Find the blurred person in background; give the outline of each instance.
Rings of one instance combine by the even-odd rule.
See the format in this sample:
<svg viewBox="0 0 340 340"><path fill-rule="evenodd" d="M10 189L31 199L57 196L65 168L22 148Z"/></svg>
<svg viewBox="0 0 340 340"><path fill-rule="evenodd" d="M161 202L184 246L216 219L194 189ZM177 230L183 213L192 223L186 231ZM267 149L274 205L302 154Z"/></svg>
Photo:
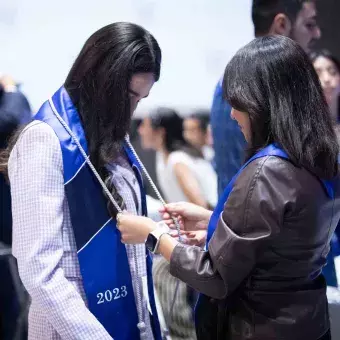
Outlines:
<svg viewBox="0 0 340 340"><path fill-rule="evenodd" d="M214 207L217 199L217 194L213 192L216 187L216 176L210 163L205 160L201 151L188 143L185 139L183 133L183 120L176 111L168 108L159 108L150 113L150 116L144 119L139 128L139 132L143 148L156 150L156 172L158 181L161 189L165 197L167 202L182 201L186 201L194 203L204 207Z"/></svg>
<svg viewBox="0 0 340 340"><path fill-rule="evenodd" d="M20 329L19 320L21 309L24 308L17 295L18 291L21 287L17 286L15 282L19 283L19 279L12 277L18 274L14 272L14 261L5 256L0 259L0 275L1 279L0 300L0 339L6 340L19 339L26 339L25 321L21 324L23 328ZM0 150L4 150L7 147L9 138L20 125L27 124L32 118L31 110L28 101L24 95L18 88L17 84L11 76L2 76L0 79ZM10 188L5 178L4 174L0 173L0 242L9 249L12 245L12 226L11 203Z"/></svg>
<svg viewBox="0 0 340 340"><path fill-rule="evenodd" d="M199 150L200 150L204 158L211 163L214 157L214 152L212 146L208 143L210 143L210 133L209 129L210 123L210 112L207 110L201 110L193 113L184 119L183 126L183 132L185 140L194 147Z"/></svg>
<svg viewBox="0 0 340 340"><path fill-rule="evenodd" d="M203 158L202 152L186 142L183 135L183 120L176 111L168 108L158 108L145 118L139 128L142 146L147 149L156 149L156 170L158 182L167 202L184 201L192 202L204 207L215 206L217 198L216 192L217 188L217 179L211 164ZM169 329L171 337L175 339L195 339L195 333L192 314L193 291L189 290L185 283L180 282L172 317L170 314L170 310L177 280L170 275L168 262L161 258L155 258L153 271L155 285ZM206 232L199 231L186 233L186 242L203 245L206 238Z"/></svg>
<svg viewBox="0 0 340 340"><path fill-rule="evenodd" d="M131 125L129 136L130 136L130 141L148 172L156 186L161 191L158 184L156 173L156 154L155 150L151 149L146 149L142 147L141 142L141 138L138 132L138 129L143 119L141 118L133 118ZM157 199L157 196L151 186L149 182L145 179L145 189L147 195Z"/></svg>
<svg viewBox="0 0 340 340"><path fill-rule="evenodd" d="M340 62L329 50L322 50L320 51L315 51L310 54L310 58L317 73L327 102L339 144L340 144L340 127L339 123L340 115ZM323 268L323 273L326 279L328 286L335 287L339 286L338 278L340 277L340 266L335 264L339 263L336 259L340 254L340 226L338 226L335 231L332 238L330 251L327 258L327 265Z"/></svg>
<svg viewBox="0 0 340 340"><path fill-rule="evenodd" d="M4 76L0 78L0 150L6 149L10 137L19 126L29 123L32 119L32 114L28 101L21 91L19 91L17 84L11 76ZM0 233L0 242L2 242L9 246L12 244L12 228L11 207L11 203L9 186L5 179L4 175L0 172L1 198L1 209L0 214L1 218Z"/></svg>
<svg viewBox="0 0 340 340"><path fill-rule="evenodd" d="M32 118L32 115L29 103L27 99L24 95L19 89L17 84L11 76L2 76L0 79L0 149L7 147L8 140L11 135L18 126L26 124L30 122Z"/></svg>
<svg viewBox="0 0 340 340"><path fill-rule="evenodd" d="M147 149L143 148L141 144L141 140L138 129L143 120L139 118L134 118L131 123L130 131L129 136L130 141L138 155L141 161L147 170L153 182L156 186L158 190L162 194L161 190L158 184L156 173L156 154L155 150L151 149ZM148 211L148 216L155 221L161 220L159 212L160 207L162 207L162 203L158 198L151 184L143 172L142 174L143 178L143 182L146 194L146 198Z"/></svg>
<svg viewBox="0 0 340 340"><path fill-rule="evenodd" d="M63 85L42 106L34 117L34 121L16 134L7 150L7 160L4 154L1 164L1 171L8 171L12 197L13 235L13 255L17 258L20 276L32 300L29 312L28 340L61 339L103 339L160 340L161 336L154 296L152 273L152 259L144 244L131 247L121 243L120 234L116 226L116 215L120 209L136 214L146 215L145 193L140 173L141 169L125 137L128 132L133 114L139 102L148 96L154 84L160 78L161 60L161 50L155 38L141 26L125 22L117 22L101 28L88 38L76 59ZM55 48L62 50L62 46L56 44Z"/></svg>
<svg viewBox="0 0 340 340"><path fill-rule="evenodd" d="M270 35L281 35L289 37L298 42L303 49L308 52L312 48L314 44L321 36L320 29L317 24L316 0L253 0L252 7L252 19L254 26L255 37ZM215 88L211 112L211 125L214 142L215 157L215 164L218 177L218 190L220 195L231 179L239 169L245 158L244 150L246 145L245 140L236 123L230 118L231 109L230 105L223 99L222 78Z"/></svg>
<svg viewBox="0 0 340 340"><path fill-rule="evenodd" d="M312 52L310 56L312 61L320 80L329 108L332 119L333 120L339 142L340 142L340 63L339 59L328 50L322 50L318 51Z"/></svg>

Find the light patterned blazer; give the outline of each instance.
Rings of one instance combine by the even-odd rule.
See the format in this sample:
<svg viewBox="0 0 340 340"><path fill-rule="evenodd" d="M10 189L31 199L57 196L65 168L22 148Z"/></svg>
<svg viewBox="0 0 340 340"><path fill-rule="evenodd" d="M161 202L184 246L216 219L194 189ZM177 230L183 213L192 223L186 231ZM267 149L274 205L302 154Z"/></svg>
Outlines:
<svg viewBox="0 0 340 340"><path fill-rule="evenodd" d="M62 155L59 141L52 128L46 123L35 121L26 127L12 151L9 161L9 174L12 198L13 232L13 255L17 258L20 276L32 300L29 313L29 340L55 340L59 339L86 340L107 340L112 338L87 307L79 265L68 205L64 190L63 166ZM138 265L140 275L144 276L146 272L145 255L145 245L139 245L137 251L139 256ZM135 206L132 196L120 191L127 204L128 209ZM133 282L135 281L135 273L130 254L132 250L127 247L127 251ZM146 322L148 328L148 339L153 339L149 318ZM146 298L144 298L143 312L148 316Z"/></svg>

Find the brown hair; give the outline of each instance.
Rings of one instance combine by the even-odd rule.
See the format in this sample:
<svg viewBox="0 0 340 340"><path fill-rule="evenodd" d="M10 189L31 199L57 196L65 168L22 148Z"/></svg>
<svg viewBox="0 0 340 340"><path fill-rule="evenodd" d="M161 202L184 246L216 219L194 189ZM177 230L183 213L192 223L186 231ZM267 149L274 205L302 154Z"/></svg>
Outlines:
<svg viewBox="0 0 340 340"><path fill-rule="evenodd" d="M27 125L22 125L15 129L11 136L8 140L8 143L6 148L0 149L0 173L2 173L8 182L8 162L10 154L13 148L17 141L18 141L19 137L26 126Z"/></svg>

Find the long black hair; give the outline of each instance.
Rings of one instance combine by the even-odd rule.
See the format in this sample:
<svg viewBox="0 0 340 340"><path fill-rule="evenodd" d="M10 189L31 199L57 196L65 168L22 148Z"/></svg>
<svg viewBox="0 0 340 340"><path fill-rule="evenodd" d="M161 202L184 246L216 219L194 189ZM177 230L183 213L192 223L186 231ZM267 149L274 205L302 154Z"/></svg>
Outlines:
<svg viewBox="0 0 340 340"><path fill-rule="evenodd" d="M298 44L290 39L282 36L268 36L255 39L237 52L226 68L223 83L224 97L236 109L249 114L251 125L251 137L248 158L252 156L255 152L273 142L279 144L287 153L292 161L298 166L304 167L316 175L325 179L334 177L338 172L337 159L339 151L328 108L318 77L308 56Z"/></svg>
<svg viewBox="0 0 340 340"><path fill-rule="evenodd" d="M70 71L65 82L66 89L79 112L87 139L91 159L95 166L100 170L115 157L117 149L129 129L131 120L131 113L129 95L129 84L133 75L139 73L153 73L156 82L160 77L161 51L157 42L153 36L143 28L135 24L123 22L119 22L105 26L94 33L86 42Z"/></svg>
<svg viewBox="0 0 340 340"><path fill-rule="evenodd" d="M183 118L174 110L170 108L160 107L151 112L150 116L152 128L155 129L163 128L165 132L164 146L169 153L176 151L181 150L196 158L202 158L203 156L201 152L193 147L185 141L183 134Z"/></svg>

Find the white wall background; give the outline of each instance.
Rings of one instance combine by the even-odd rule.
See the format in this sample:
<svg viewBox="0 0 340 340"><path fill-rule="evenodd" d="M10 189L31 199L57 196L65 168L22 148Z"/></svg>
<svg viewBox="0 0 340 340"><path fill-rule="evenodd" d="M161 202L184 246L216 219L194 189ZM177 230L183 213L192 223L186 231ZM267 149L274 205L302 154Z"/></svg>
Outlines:
<svg viewBox="0 0 340 340"><path fill-rule="evenodd" d="M72 0L0 0L0 72L13 75L17 81L23 84L22 89L27 95L34 109L38 109L41 103L62 84L72 63L89 35L102 26L117 21L128 21L137 23L151 31L158 41L162 50L163 58L161 79L155 86L150 96L140 106L140 113L155 105L169 105L184 110L195 107L210 107L213 90L228 61L237 50L252 38L253 32L250 15L250 0Z"/></svg>

